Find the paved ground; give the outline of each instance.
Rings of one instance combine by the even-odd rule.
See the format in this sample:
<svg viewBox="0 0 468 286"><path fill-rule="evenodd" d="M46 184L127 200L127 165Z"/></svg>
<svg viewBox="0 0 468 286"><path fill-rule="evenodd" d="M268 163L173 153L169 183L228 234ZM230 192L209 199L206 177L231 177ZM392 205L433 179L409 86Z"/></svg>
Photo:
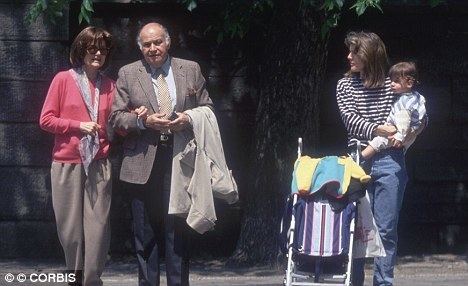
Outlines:
<svg viewBox="0 0 468 286"><path fill-rule="evenodd" d="M441 286L468 286L468 257L451 255L433 255L431 256L409 256L400 258L396 270L396 277L395 285L404 286L436 285ZM192 264L190 280L192 286L229 286L250 286L282 285L283 272L265 267L239 268L226 268L221 261L196 261ZM40 260L0 260L0 285L64 285L64 283L40 282L33 283L28 280L21 283L17 281L18 274L23 273L28 277L34 273L53 273L59 269L63 269L63 265L60 261ZM136 276L137 270L132 259L109 262L103 275L104 285L115 286L137 286ZM14 274L15 282L6 283L5 278L8 273ZM367 272L366 285L371 285L371 270L369 265ZM165 278L161 284L165 286Z"/></svg>

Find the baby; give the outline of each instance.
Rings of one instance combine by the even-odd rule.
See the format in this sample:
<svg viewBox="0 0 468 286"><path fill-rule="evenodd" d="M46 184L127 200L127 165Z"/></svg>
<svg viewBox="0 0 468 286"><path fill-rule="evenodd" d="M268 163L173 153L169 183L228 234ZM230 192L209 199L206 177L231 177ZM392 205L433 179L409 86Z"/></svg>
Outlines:
<svg viewBox="0 0 468 286"><path fill-rule="evenodd" d="M415 64L411 62L401 62L394 65L390 68L389 75L391 81L391 87L394 92L401 95L394 104L386 121L387 124L394 125L397 129L397 133L393 135L395 142L393 145L389 145L389 139L384 137L378 136L369 141L369 145L362 151L362 158L369 159L382 149L388 148L393 146L399 148L403 146L405 152L414 143L416 136L420 134L427 124L427 118L425 104L425 98L416 91L412 90L417 81L417 72Z"/></svg>

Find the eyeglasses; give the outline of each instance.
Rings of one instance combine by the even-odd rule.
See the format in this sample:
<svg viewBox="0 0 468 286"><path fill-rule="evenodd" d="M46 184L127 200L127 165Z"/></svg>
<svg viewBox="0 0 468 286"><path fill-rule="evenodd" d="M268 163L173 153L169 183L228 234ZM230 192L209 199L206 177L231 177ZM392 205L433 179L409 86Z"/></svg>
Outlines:
<svg viewBox="0 0 468 286"><path fill-rule="evenodd" d="M106 55L108 54L110 49L108 48L99 48L93 45L90 46L86 48L87 53L93 55L97 53L99 51L101 55Z"/></svg>

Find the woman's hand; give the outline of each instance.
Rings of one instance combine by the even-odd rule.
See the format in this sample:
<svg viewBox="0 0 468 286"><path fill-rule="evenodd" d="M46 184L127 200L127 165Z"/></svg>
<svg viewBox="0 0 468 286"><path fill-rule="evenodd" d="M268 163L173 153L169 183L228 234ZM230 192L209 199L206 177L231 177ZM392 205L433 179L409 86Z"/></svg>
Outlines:
<svg viewBox="0 0 468 286"><path fill-rule="evenodd" d="M141 107L137 108L131 112L137 114L138 118L141 118L146 119L148 111L148 109L144 106L139 106Z"/></svg>
<svg viewBox="0 0 468 286"><path fill-rule="evenodd" d="M85 134L88 135L95 135L101 128L101 126L95 122L81 122L80 125L80 131Z"/></svg>
<svg viewBox="0 0 468 286"><path fill-rule="evenodd" d="M378 125L376 129L374 130L374 134L377 136L388 137L394 135L397 131L396 127L393 125Z"/></svg>

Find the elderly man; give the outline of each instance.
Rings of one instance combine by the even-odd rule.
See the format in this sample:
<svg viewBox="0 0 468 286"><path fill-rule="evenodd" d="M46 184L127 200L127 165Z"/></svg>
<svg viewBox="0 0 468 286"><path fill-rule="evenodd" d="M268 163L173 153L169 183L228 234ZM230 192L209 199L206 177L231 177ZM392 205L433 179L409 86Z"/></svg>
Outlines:
<svg viewBox="0 0 468 286"><path fill-rule="evenodd" d="M167 285L188 285L189 263L185 250L185 236L182 231L185 226L183 219L168 214L171 179L171 167L173 155L173 134L182 131L190 126L189 117L183 112L201 106L212 106L212 102L205 87L205 80L197 63L172 57L168 53L170 46L170 38L166 28L158 23L149 23L140 30L137 41L144 58L121 68L117 82L117 90L109 122L115 130L125 135L123 146L123 159L120 174L120 180L128 182L130 187L134 237L139 269L139 285L159 285L159 255L164 248L167 279Z"/></svg>

